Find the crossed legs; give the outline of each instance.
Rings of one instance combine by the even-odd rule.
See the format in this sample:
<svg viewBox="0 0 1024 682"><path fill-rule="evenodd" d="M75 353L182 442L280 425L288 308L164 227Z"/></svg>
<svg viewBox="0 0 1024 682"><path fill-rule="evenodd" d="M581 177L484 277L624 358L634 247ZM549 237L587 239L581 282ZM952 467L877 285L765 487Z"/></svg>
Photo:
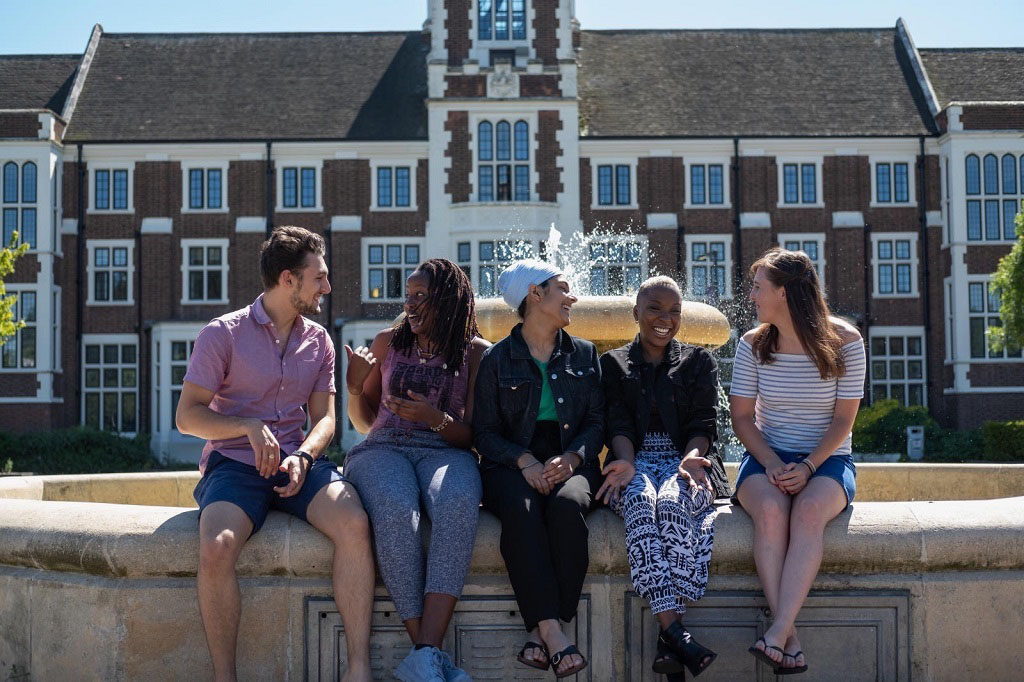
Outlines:
<svg viewBox="0 0 1024 682"><path fill-rule="evenodd" d="M754 474L745 479L737 496L754 523L754 558L764 592L773 616L773 623L763 636L767 647L778 647L791 654L800 649L795 627L795 621L820 566L823 550L824 526L844 509L846 500L842 487L834 480L823 476L813 477L796 496L787 495L770 483L764 474ZM768 648L765 653L777 664L782 665L783 657L777 650ZM801 665L802 661L797 660L793 665Z"/></svg>

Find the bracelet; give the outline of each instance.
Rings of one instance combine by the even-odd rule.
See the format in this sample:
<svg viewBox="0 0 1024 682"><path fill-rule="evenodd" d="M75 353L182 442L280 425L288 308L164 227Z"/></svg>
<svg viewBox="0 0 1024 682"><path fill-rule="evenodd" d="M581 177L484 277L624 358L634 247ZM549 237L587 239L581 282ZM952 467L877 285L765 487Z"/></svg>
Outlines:
<svg viewBox="0 0 1024 682"><path fill-rule="evenodd" d="M524 471L527 469L536 465L543 464L539 460L524 467L520 467L520 471Z"/></svg>
<svg viewBox="0 0 1024 682"><path fill-rule="evenodd" d="M297 449L291 454L299 456L303 459L307 461L309 468L307 471L312 468L315 458L306 452L300 449Z"/></svg>
<svg viewBox="0 0 1024 682"><path fill-rule="evenodd" d="M433 432L438 433L444 430L449 425L453 422L452 417L446 412L442 412L442 419L440 423L435 426L431 426L430 429Z"/></svg>
<svg viewBox="0 0 1024 682"><path fill-rule="evenodd" d="M812 477L816 472L817 467L808 458L802 459L802 463L806 465L810 471Z"/></svg>

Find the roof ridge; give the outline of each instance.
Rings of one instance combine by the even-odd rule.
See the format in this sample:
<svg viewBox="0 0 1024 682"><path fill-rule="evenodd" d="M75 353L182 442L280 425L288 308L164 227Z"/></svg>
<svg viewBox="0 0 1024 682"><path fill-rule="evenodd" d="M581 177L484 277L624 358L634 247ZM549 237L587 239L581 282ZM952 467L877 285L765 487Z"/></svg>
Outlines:
<svg viewBox="0 0 1024 682"><path fill-rule="evenodd" d="M775 33L812 33L863 32L888 31L896 31L893 26L885 27L853 27L845 28L841 27L821 28L781 28L777 27L769 28L750 27L746 28L633 28L611 29L582 29L581 33L716 33L731 33L752 32Z"/></svg>
<svg viewBox="0 0 1024 682"><path fill-rule="evenodd" d="M966 53L971 52L1017 52L1024 53L1024 47L932 47L930 48L919 48L919 52L962 52Z"/></svg>
<svg viewBox="0 0 1024 682"><path fill-rule="evenodd" d="M103 37L116 39L133 38L186 37L300 37L323 36L358 35L407 35L411 33L419 33L419 29L412 29L405 31L314 31L304 32L300 31L290 32L151 32L128 32L124 33L104 32Z"/></svg>
<svg viewBox="0 0 1024 682"><path fill-rule="evenodd" d="M0 54L0 59L40 59L44 58L51 59L74 59L76 60L81 58L81 54L77 53L62 53L56 54L37 53L35 54Z"/></svg>

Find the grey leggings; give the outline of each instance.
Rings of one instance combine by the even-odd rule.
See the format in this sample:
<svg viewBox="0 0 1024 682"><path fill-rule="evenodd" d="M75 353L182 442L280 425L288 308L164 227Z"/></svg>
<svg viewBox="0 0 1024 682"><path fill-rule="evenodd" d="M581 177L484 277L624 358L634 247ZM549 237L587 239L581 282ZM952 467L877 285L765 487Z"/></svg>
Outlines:
<svg viewBox="0 0 1024 682"><path fill-rule="evenodd" d="M468 571L475 539L481 493L481 484L476 459L470 452L452 447L438 434L400 429L382 429L372 433L349 453L344 465L344 476L355 485L372 525L379 571L402 621L422 616L424 594L439 593L460 597ZM421 509L431 521L429 550L425 559L420 527Z"/></svg>

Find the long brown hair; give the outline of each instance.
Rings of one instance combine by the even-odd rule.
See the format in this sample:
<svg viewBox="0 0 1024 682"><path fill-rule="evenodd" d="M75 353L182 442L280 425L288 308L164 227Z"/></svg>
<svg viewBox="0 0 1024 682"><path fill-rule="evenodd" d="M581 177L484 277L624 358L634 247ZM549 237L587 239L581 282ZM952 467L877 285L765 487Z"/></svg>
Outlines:
<svg viewBox="0 0 1024 682"><path fill-rule="evenodd" d="M830 311L822 293L818 276L809 257L803 251L791 251L777 247L769 250L751 265L749 273L752 279L762 267L768 281L785 289L787 305L797 337L802 347L816 365L823 380L842 377L847 369L841 353L842 340L829 317ZM752 349L761 364L770 364L773 360L772 353L778 351L779 329L772 324L764 323L756 331L753 338Z"/></svg>
<svg viewBox="0 0 1024 682"><path fill-rule="evenodd" d="M425 273L429 280L427 297L419 307L429 307L434 314L427 335L427 341L444 359L448 372L456 372L465 361L472 339L479 335L475 314L475 302L473 290L467 275L457 264L445 259L431 259L418 266L417 271ZM397 350L410 351L416 342L416 336L412 331L407 318L403 314L393 328L395 332L390 343Z"/></svg>

